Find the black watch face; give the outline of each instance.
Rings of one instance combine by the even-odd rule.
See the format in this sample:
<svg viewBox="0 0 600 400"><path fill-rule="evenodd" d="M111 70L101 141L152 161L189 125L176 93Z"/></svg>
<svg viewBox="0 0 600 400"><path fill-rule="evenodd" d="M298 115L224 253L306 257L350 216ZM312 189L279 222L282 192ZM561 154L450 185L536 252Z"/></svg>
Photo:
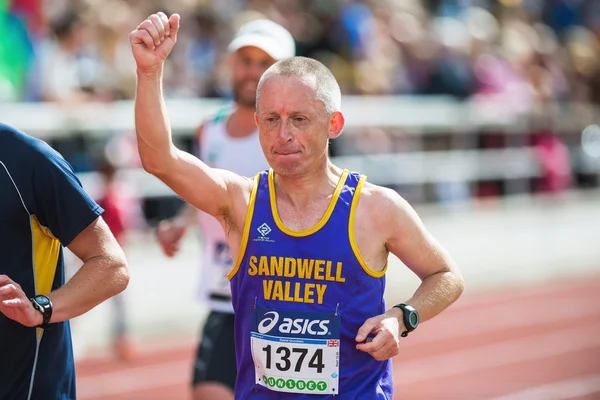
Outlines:
<svg viewBox="0 0 600 400"><path fill-rule="evenodd" d="M41 305L43 306L48 304L48 302L47 298L43 297L36 297L36 302Z"/></svg>
<svg viewBox="0 0 600 400"><path fill-rule="evenodd" d="M419 319L418 314L413 312L412 311L409 315L409 322L412 327L416 327L418 325Z"/></svg>

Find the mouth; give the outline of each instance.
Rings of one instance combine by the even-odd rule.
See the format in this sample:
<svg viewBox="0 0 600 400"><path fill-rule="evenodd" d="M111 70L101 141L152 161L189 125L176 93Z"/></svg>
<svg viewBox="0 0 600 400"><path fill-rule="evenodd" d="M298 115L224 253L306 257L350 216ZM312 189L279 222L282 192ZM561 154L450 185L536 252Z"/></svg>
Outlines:
<svg viewBox="0 0 600 400"><path fill-rule="evenodd" d="M297 154L301 153L299 151L283 150L281 151L274 151L275 155L280 155L285 156Z"/></svg>

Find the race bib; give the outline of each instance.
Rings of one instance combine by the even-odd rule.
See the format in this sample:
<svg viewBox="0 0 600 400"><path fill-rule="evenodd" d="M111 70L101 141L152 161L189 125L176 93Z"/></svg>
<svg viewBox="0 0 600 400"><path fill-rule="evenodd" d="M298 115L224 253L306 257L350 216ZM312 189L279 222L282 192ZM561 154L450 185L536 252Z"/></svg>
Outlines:
<svg viewBox="0 0 600 400"><path fill-rule="evenodd" d="M340 342L340 316L332 313L316 312L301 312L264 309L260 307L255 310L251 328L251 346L257 384L279 392L315 394L338 394Z"/></svg>

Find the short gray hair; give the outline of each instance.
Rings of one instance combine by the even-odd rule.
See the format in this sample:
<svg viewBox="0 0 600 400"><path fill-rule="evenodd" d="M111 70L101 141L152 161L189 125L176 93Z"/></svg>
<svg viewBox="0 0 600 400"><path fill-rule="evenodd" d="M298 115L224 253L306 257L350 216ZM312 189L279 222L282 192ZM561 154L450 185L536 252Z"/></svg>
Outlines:
<svg viewBox="0 0 600 400"><path fill-rule="evenodd" d="M275 63L262 75L257 86L256 101L257 108L261 88L265 81L274 76L296 76L301 78L312 77L316 78L316 97L323 103L328 114L341 110L341 90L332 72L324 65L319 61L309 58L296 56Z"/></svg>

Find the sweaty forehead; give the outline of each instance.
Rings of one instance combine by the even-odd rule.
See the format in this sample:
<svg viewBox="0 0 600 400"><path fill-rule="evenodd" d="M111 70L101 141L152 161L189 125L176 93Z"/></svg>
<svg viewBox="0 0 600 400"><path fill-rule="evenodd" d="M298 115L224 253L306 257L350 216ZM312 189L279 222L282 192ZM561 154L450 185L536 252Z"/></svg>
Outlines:
<svg viewBox="0 0 600 400"><path fill-rule="evenodd" d="M297 76L273 75L264 81L260 92L260 96L258 104L260 111L274 111L279 109L308 108L318 107L321 102L316 95L316 78L312 75L301 77Z"/></svg>

